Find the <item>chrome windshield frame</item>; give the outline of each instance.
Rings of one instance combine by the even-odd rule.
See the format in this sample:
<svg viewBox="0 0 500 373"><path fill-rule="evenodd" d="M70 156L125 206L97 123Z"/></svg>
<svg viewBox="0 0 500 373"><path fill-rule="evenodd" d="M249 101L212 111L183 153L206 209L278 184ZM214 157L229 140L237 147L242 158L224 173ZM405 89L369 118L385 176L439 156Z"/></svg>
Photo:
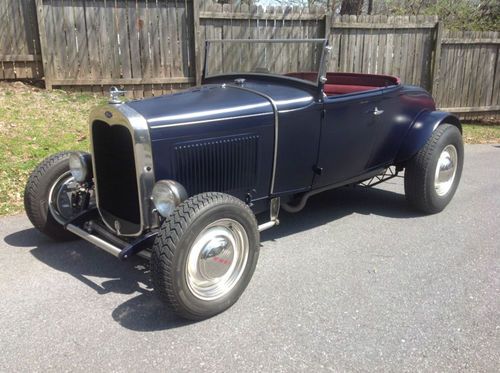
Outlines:
<svg viewBox="0 0 500 373"><path fill-rule="evenodd" d="M313 39L207 39L205 42L205 51L203 67L203 74L202 72L203 79L207 79L238 75L238 74L252 76L250 75L259 76L278 77L317 87L324 83L322 78L326 78L327 57L331 48L328 45L328 39L320 38ZM305 43L303 42L321 43L322 47L322 51L319 65L317 73L317 77L315 82L279 74L256 73L246 72L233 72L221 74L207 75L207 71L208 57L211 43L247 43L251 44L264 43Z"/></svg>

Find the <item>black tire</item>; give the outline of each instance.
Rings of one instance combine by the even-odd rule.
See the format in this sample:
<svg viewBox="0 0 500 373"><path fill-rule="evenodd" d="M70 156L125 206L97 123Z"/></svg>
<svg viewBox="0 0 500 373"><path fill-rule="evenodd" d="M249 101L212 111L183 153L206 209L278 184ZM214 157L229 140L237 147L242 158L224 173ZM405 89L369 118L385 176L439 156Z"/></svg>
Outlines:
<svg viewBox="0 0 500 373"><path fill-rule="evenodd" d="M405 170L405 195L407 200L412 207L422 212L429 214L440 212L448 205L455 193L461 177L464 159L464 151L462 137L458 128L450 124L441 124L433 133L428 141L408 163ZM457 166L455 176L449 190L443 195L438 194L435 187L435 173L439 158L444 149L449 145L453 145L457 153Z"/></svg>
<svg viewBox="0 0 500 373"><path fill-rule="evenodd" d="M35 169L31 174L27 182L24 193L24 205L27 216L36 229L57 241L65 241L77 239L75 235L66 230L53 216L49 208L49 194L52 187L57 180L63 175L69 171L69 157L72 152L61 152L50 156L43 160Z"/></svg>
<svg viewBox="0 0 500 373"><path fill-rule="evenodd" d="M240 200L226 194L213 192L196 195L190 198L179 205L169 218L165 220L155 241L151 258L151 271L154 287L161 300L175 313L180 317L192 320L199 320L211 317L229 308L236 302L247 286L255 269L259 254L259 247L260 239L256 219L250 208ZM188 285L186 268L190 251L201 232L212 223L221 219L231 219L239 223L244 229L248 238L248 256L241 275L229 292L214 300L203 300L196 296Z"/></svg>

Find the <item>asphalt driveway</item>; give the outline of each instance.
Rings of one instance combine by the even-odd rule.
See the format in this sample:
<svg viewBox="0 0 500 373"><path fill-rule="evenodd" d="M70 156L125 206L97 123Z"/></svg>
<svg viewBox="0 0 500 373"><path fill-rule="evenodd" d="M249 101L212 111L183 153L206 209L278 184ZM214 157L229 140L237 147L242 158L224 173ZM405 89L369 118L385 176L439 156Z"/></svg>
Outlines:
<svg viewBox="0 0 500 373"><path fill-rule="evenodd" d="M262 234L262 251L255 275L243 296L230 310L207 321L188 324L164 310L151 291L147 262L138 258L124 263L83 241L66 244L53 243L33 229L24 214L0 219L0 371L208 371L422 371L497 371L500 366L500 145L466 146L466 161L462 182L454 199L444 212L431 216L419 216L406 207L400 178L373 189L341 189L311 198L306 210L294 215L282 213L280 227Z"/></svg>

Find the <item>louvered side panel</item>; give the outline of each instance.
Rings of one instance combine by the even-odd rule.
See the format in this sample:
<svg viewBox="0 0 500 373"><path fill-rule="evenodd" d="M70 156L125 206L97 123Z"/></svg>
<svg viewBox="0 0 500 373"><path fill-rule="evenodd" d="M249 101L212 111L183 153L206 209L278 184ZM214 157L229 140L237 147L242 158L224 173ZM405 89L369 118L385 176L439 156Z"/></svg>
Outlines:
<svg viewBox="0 0 500 373"><path fill-rule="evenodd" d="M175 160L174 160L176 180L185 186L190 195L211 191L230 192L243 191L247 192L255 187L257 175L258 147L258 136L246 136L179 144L175 148Z"/></svg>

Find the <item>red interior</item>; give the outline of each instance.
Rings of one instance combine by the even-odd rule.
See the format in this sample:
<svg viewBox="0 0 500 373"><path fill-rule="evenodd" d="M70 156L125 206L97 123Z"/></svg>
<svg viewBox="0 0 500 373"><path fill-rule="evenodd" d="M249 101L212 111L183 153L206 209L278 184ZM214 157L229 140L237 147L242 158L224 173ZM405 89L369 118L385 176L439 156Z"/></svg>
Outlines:
<svg viewBox="0 0 500 373"><path fill-rule="evenodd" d="M355 73L327 73L327 81L324 86L324 93L329 96L353 93L367 91L377 89L383 87L400 84L400 78L386 75L365 74ZM290 73L286 75L307 80L314 80L316 77L316 73L302 72Z"/></svg>

